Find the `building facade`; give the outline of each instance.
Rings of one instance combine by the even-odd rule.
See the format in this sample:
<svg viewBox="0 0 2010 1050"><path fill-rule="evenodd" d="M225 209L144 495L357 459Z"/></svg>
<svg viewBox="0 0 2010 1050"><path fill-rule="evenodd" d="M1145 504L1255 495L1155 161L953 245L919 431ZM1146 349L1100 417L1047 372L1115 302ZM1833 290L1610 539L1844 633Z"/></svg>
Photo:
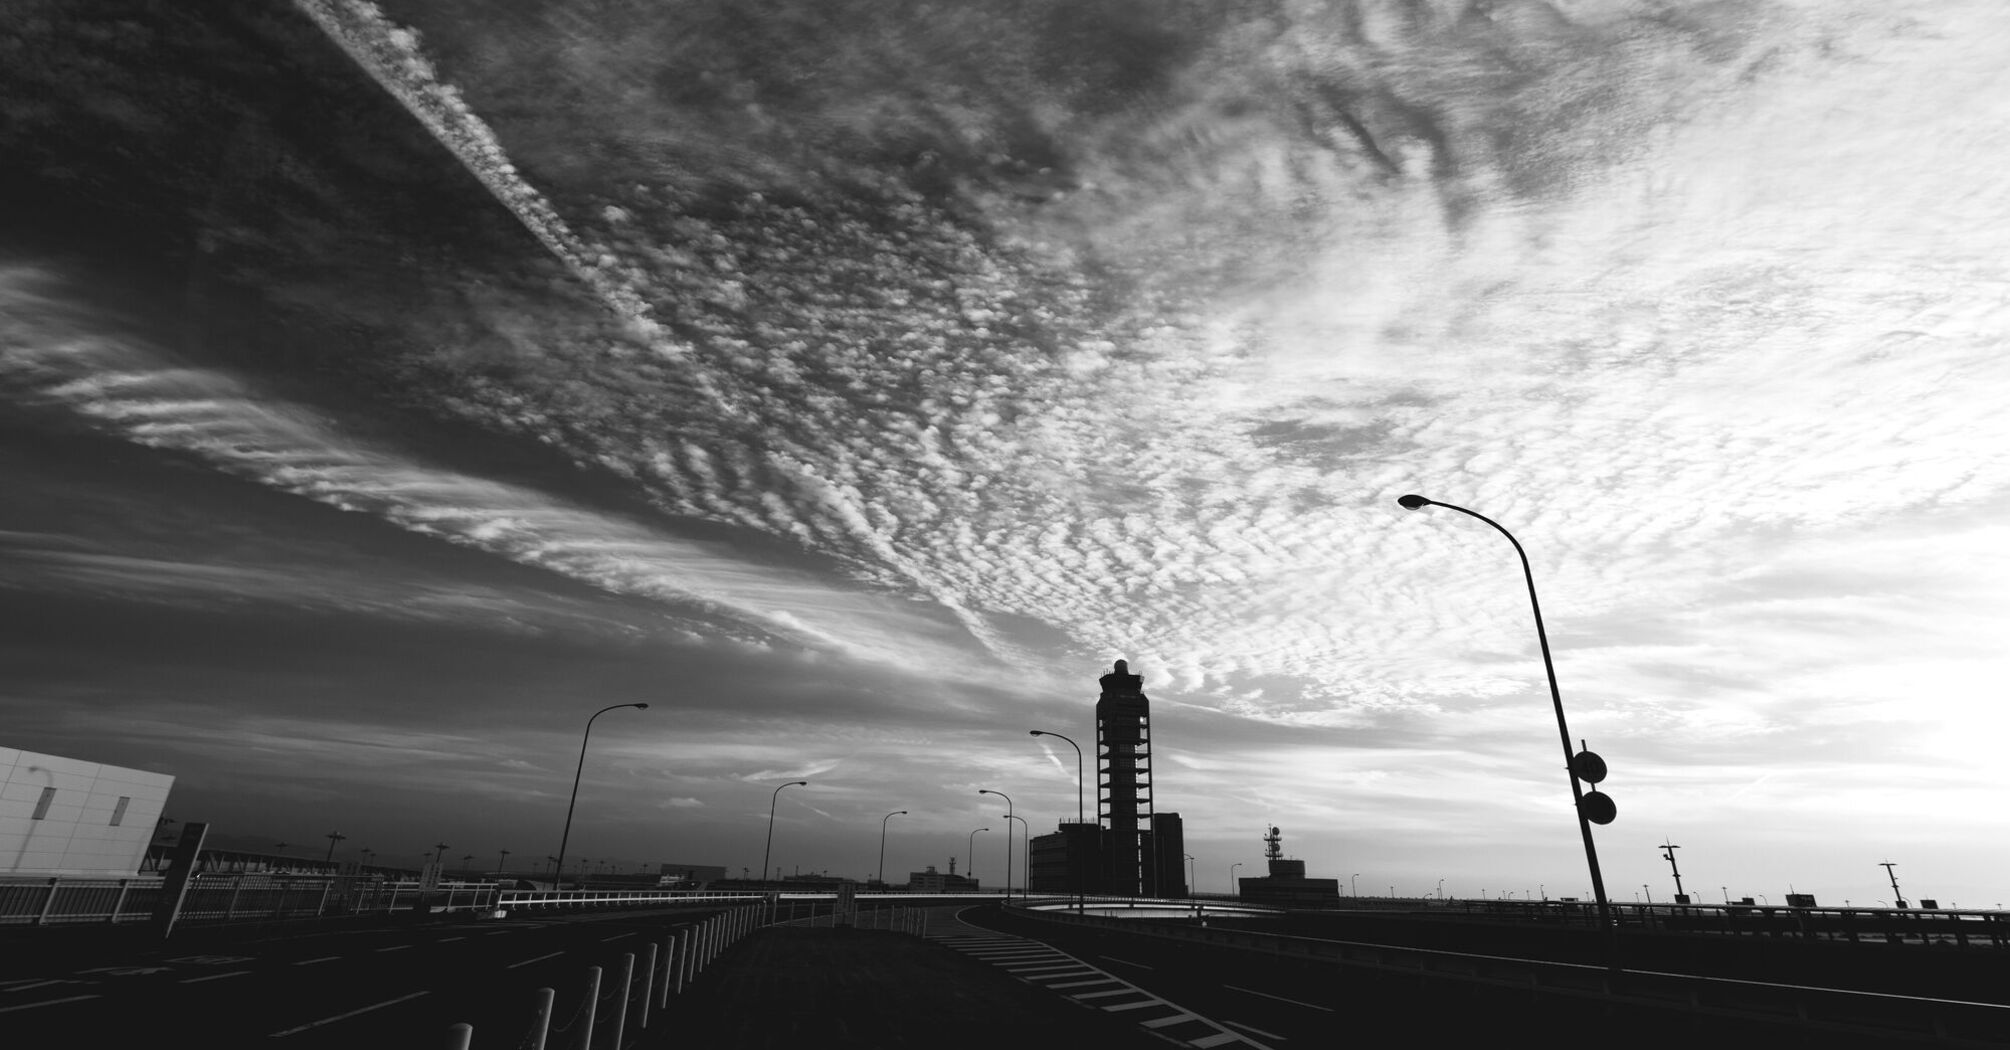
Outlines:
<svg viewBox="0 0 2010 1050"><path fill-rule="evenodd" d="M174 776L10 748L0 748L0 875L127 877L138 873L163 813Z"/></svg>

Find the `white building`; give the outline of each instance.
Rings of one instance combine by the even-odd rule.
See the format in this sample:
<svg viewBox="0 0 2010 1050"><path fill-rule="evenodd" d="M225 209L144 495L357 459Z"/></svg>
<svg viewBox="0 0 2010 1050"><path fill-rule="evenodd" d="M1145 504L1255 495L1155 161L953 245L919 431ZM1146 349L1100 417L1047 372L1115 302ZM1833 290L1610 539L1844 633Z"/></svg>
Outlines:
<svg viewBox="0 0 2010 1050"><path fill-rule="evenodd" d="M137 873L173 785L174 776L0 747L0 875L130 876Z"/></svg>

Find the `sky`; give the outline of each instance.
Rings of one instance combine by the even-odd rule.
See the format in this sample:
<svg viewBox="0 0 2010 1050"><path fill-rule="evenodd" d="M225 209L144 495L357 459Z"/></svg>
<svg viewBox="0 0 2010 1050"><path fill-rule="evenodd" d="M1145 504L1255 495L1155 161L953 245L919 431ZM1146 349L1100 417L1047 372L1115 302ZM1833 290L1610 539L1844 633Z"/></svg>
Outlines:
<svg viewBox="0 0 2010 1050"><path fill-rule="evenodd" d="M1037 728L1093 746L1097 678L1124 658L1152 701L1157 808L1181 813L1200 891L1261 870L1266 827L1313 873L1363 893L1588 896L1589 882L1521 566L1502 535L1453 510L1397 506L1411 491L1488 515L1521 541L1538 589L1570 732L1604 757L1618 820L1595 833L1609 895L1672 895L1667 842L1695 894L1888 902L1887 860L1908 897L1994 908L2007 894L2003 681L2010 676L2010 362L2002 352L2010 310L2010 10L1991 0L1144 2L1140 0L562 0L175 5L29 0L0 15L0 503L0 744L176 775L167 812L241 848L327 849L413 865L434 849L527 867L558 851L575 769L583 768L569 855L623 865L760 866L773 807L773 865L857 877L900 874L957 859L990 883L1004 874L1003 791L1037 835L1074 816L1075 754Z"/></svg>

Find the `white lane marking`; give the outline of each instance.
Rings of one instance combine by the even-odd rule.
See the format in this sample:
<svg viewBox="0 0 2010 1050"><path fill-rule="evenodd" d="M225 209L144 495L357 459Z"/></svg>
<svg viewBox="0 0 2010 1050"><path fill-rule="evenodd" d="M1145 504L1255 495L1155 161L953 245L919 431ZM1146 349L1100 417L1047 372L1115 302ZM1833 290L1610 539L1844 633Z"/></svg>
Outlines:
<svg viewBox="0 0 2010 1050"><path fill-rule="evenodd" d="M1251 989L1228 985L1221 986L1228 989L1275 1000L1325 1012L1334 1012L1333 1008L1304 1002Z"/></svg>
<svg viewBox="0 0 2010 1050"><path fill-rule="evenodd" d="M1214 1047L1236 1042L1248 1042L1245 1038L1230 1032L1222 1032L1217 1034L1189 1041L1189 1045L1204 1050Z"/></svg>
<svg viewBox="0 0 2010 1050"><path fill-rule="evenodd" d="M1043 971L1066 970L1079 970L1079 963L1073 960L1054 962L1045 962L1027 965L1006 966L1002 968L1007 972L1016 974L1035 973Z"/></svg>
<svg viewBox="0 0 2010 1050"><path fill-rule="evenodd" d="M374 1004L281 1031L272 1033L270 1037L276 1038L290 1035L375 1010L427 995L430 991L420 991L408 995Z"/></svg>
<svg viewBox="0 0 2010 1050"><path fill-rule="evenodd" d="M0 1007L0 1013L17 1011L84 1000L99 998L101 996L94 994L83 995L5 1007Z"/></svg>
<svg viewBox="0 0 2010 1050"><path fill-rule="evenodd" d="M507 930L494 930L492 931L487 931L486 935L493 936L506 934L513 931Z"/></svg>
<svg viewBox="0 0 2010 1050"><path fill-rule="evenodd" d="M1078 969L1049 973L1028 974L1025 979L1031 981L1041 981L1060 980L1066 978L1082 977L1100 972L1093 969Z"/></svg>
<svg viewBox="0 0 2010 1050"><path fill-rule="evenodd" d="M609 943L616 940L620 940L632 936L632 934L624 933L610 937L601 939L600 943Z"/></svg>
<svg viewBox="0 0 2010 1050"><path fill-rule="evenodd" d="M303 966L338 960L342 956L328 956L296 962L291 965Z"/></svg>
<svg viewBox="0 0 2010 1050"><path fill-rule="evenodd" d="M457 936L441 938L438 943L444 943L453 942L466 939L464 935L462 936Z"/></svg>
<svg viewBox="0 0 2010 1050"><path fill-rule="evenodd" d="M1126 1003L1103 1007L1108 1012L1119 1012L1144 1008L1151 1006L1170 1006L1170 1004L1155 998L1149 998L1139 1002Z"/></svg>
<svg viewBox="0 0 2010 1050"><path fill-rule="evenodd" d="M67 979L35 979L29 978L19 982L4 982L10 986L4 989L9 992L23 991L55 984L68 983Z"/></svg>
<svg viewBox="0 0 2010 1050"><path fill-rule="evenodd" d="M564 951L556 951L546 955L524 960L520 962L511 964L505 967L507 969L512 969L527 965L564 954Z"/></svg>
<svg viewBox="0 0 2010 1050"><path fill-rule="evenodd" d="M1123 983L1114 978L1105 975L1094 979L1064 983L1052 984L1045 986L1054 989L1081 987L1095 985L1117 983Z"/></svg>
<svg viewBox="0 0 2010 1050"><path fill-rule="evenodd" d="M397 945L376 949L375 951L381 953L405 950L412 946L408 944Z"/></svg>
<svg viewBox="0 0 2010 1050"><path fill-rule="evenodd" d="M1134 962L1105 955L1101 955L1097 957L1113 962L1149 971L1155 970L1155 967L1148 965Z"/></svg>
<svg viewBox="0 0 2010 1050"><path fill-rule="evenodd" d="M1286 1037L1273 1033L1242 1023L1224 1019L1222 1023L1241 1030L1246 1031L1260 1037L1278 1041L1288 1041Z"/></svg>
<svg viewBox="0 0 2010 1050"><path fill-rule="evenodd" d="M1147 994L1136 988L1127 985L1124 987L1110 990L1081 992L1073 993L1071 997L1078 999L1086 999L1101 998L1118 995L1141 994Z"/></svg>
<svg viewBox="0 0 2010 1050"><path fill-rule="evenodd" d="M250 974L252 971L235 971L192 978L182 980L177 983L197 983Z"/></svg>
<svg viewBox="0 0 2010 1050"><path fill-rule="evenodd" d="M1195 1015L1189 1013L1181 1012L1175 1014L1142 1022L1143 1027L1154 1029L1188 1021L1202 1020Z"/></svg>

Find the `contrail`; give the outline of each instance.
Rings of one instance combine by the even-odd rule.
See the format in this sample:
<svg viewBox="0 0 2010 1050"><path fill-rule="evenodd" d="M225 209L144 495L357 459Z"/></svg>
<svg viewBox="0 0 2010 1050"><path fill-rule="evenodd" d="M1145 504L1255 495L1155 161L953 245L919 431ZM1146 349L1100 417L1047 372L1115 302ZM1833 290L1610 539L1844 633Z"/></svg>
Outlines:
<svg viewBox="0 0 2010 1050"><path fill-rule="evenodd" d="M660 353L682 357L689 349L668 340L644 295L615 271L615 260L574 233L539 191L520 176L494 132L465 104L455 86L441 82L431 62L420 52L418 33L392 23L368 0L294 0L297 7L428 130L534 236L614 312L632 323Z"/></svg>
<svg viewBox="0 0 2010 1050"><path fill-rule="evenodd" d="M395 99L557 258L659 355L696 365L692 348L672 340L635 284L624 275L614 255L575 234L537 189L520 176L492 129L472 111L454 86L443 82L420 48L419 33L393 23L369 0L294 0L294 5ZM886 563L951 613L985 649L1007 664L1021 664L1029 657L958 598L952 589L936 582L869 526L851 519L845 525ZM728 418L750 418L704 369L693 368L689 379ZM791 457L774 457L777 464L809 480L823 480ZM841 516L853 509L829 497L820 484L810 490Z"/></svg>

